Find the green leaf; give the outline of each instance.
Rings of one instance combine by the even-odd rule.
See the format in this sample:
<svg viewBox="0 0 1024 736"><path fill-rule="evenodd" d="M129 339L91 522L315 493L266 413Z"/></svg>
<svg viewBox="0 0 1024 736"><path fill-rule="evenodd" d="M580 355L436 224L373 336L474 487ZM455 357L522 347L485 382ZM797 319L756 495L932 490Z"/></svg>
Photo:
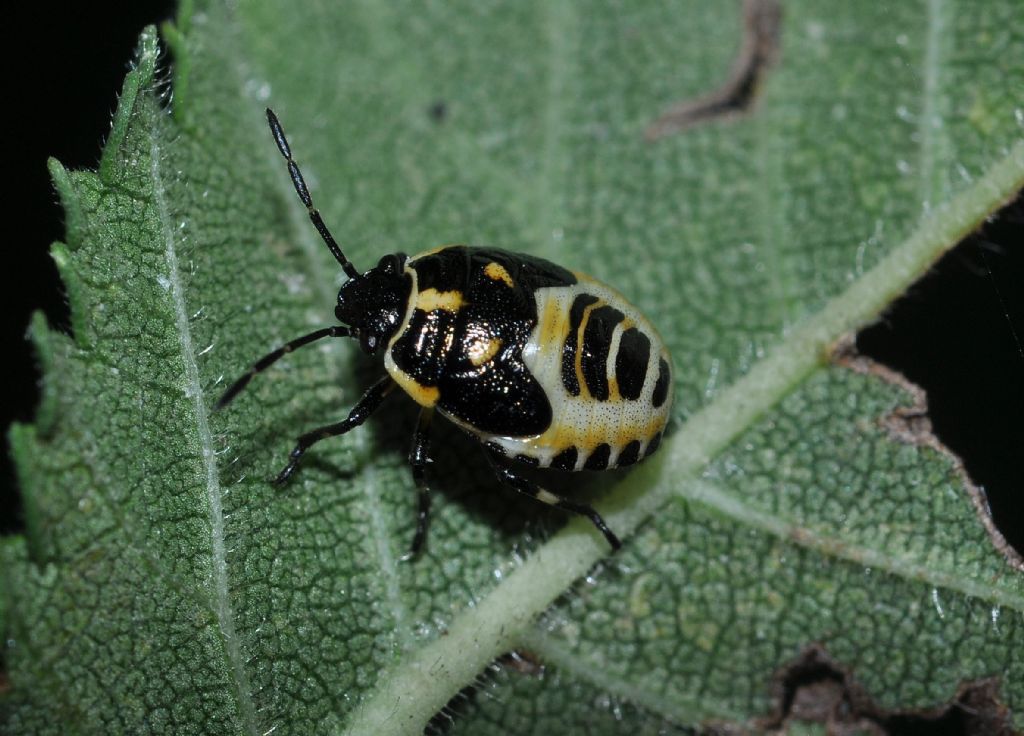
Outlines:
<svg viewBox="0 0 1024 736"><path fill-rule="evenodd" d="M729 3L592 3L301 4L276 2L185 4L178 25L164 30L175 60L171 113L157 99L155 32L145 32L97 173L52 171L66 209L67 243L53 249L72 303L73 339L32 323L46 384L35 424L11 429L28 522L25 536L2 542L5 661L13 688L0 699L6 733L417 733L466 686L483 690L450 713L455 733L656 733L718 721L751 728L773 712L772 677L817 645L882 709L938 708L968 682L993 676L1018 728L1024 723L1024 576L1020 559L1000 542L958 462L921 427L916 389L849 353L848 339L1024 183L1024 41L1012 2L907 2L885 7L834 1L785 4L779 61L765 72L752 111L645 142L644 130L676 101L700 97L725 80L742 40L741 8ZM435 502L428 554L414 563L398 562L413 537L415 492L404 459L415 415L409 401L395 401L359 431L317 447L287 489L269 486L298 432L339 418L381 370L346 343L298 352L259 378L226 412L210 413L226 381L280 342L329 322L340 271L308 223L261 117L267 103L279 113L323 215L356 265L453 241L498 245L551 258L612 283L659 324L677 365L675 427L659 454L629 473L570 479L576 493L608 492L597 505L627 545L617 556L579 519L552 533L547 512L500 490L466 436L440 426L430 473ZM519 647L545 663L544 678L507 669L479 678L497 656Z"/></svg>

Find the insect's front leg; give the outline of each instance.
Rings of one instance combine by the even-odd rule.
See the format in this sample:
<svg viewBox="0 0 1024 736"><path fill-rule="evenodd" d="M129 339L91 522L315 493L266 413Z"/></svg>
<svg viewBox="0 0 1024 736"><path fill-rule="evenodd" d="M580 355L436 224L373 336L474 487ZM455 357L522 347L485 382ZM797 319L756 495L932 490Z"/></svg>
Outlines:
<svg viewBox="0 0 1024 736"><path fill-rule="evenodd" d="M277 485L285 483L295 471L301 458L309 447L323 439L341 435L360 425L379 407L383 400L397 384L387 375L369 388L351 410L347 418L340 422L318 428L300 436L295 447L291 452L289 462L273 481Z"/></svg>
<svg viewBox="0 0 1024 736"><path fill-rule="evenodd" d="M252 378L264 371L284 356L299 348L326 337L349 337L353 336L351 328L344 326L333 326L317 330L287 343L265 355L229 387L214 406L214 411L220 410L228 404L248 385Z"/></svg>

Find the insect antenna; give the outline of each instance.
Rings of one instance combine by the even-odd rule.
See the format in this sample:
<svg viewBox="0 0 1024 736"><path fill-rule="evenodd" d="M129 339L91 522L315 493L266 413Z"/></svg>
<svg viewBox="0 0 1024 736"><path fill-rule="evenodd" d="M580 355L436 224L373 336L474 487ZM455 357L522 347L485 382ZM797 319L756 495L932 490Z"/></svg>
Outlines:
<svg viewBox="0 0 1024 736"><path fill-rule="evenodd" d="M267 107L266 114L272 134L279 150L287 162L289 172L295 189L299 197L307 209L310 219L334 257L339 263L350 278L356 278L361 275L354 266L345 256L324 222L319 212L314 206L307 186L299 168L293 157L282 127L276 115L271 109Z"/></svg>

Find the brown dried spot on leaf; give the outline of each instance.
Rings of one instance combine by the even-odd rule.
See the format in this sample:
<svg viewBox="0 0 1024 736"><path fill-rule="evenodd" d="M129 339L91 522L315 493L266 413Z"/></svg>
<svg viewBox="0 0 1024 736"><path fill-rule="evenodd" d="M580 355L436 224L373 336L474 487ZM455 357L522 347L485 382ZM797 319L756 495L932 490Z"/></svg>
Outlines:
<svg viewBox="0 0 1024 736"><path fill-rule="evenodd" d="M648 141L653 141L707 121L732 118L748 112L755 101L765 74L778 58L780 33L781 11L779 0L744 0L744 35L742 45L728 80L720 87L706 94L677 103L666 111L647 128L645 136Z"/></svg>
<svg viewBox="0 0 1024 736"><path fill-rule="evenodd" d="M1000 701L998 680L993 678L964 682L948 703L927 709L887 710L877 705L848 669L832 659L822 645L810 646L775 675L772 688L777 711L755 724L755 730L786 733L799 723L825 723L827 733L833 736L868 734L882 736L942 734L952 736L1009 736L1014 733L1008 708Z"/></svg>

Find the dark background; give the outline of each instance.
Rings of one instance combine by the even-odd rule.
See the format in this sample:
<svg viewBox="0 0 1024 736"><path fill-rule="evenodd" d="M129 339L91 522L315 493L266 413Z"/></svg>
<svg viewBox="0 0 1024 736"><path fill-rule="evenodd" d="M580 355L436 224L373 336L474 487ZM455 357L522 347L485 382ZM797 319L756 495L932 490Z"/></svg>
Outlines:
<svg viewBox="0 0 1024 736"><path fill-rule="evenodd" d="M31 421L38 396L38 369L24 334L32 311L43 310L52 325L67 330L69 312L48 250L50 243L63 237L63 217L46 169L46 157L54 156L70 169L95 167L141 27L172 17L174 2L153 1L140 3L36 4L34 22L16 25L27 35L20 40L35 51L18 57L14 99L6 101L8 171L17 186L7 205L2 292L7 298L1 321L7 377L0 402L0 427L13 421ZM1024 201L1020 198L978 233L952 251L877 323L859 334L859 349L902 373L927 391L932 421L939 438L962 457L971 477L986 489L997 525L1018 550L1024 550L1024 298ZM20 506L7 451L0 460L0 533L21 529Z"/></svg>

